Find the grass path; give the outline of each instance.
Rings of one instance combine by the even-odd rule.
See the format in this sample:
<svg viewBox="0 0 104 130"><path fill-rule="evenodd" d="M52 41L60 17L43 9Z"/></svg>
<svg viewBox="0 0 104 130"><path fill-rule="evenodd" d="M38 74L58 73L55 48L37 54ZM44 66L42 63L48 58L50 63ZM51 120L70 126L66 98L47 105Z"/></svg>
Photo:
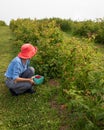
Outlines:
<svg viewBox="0 0 104 130"><path fill-rule="evenodd" d="M13 37L10 30L8 26L1 26L0 29L0 129L6 130L5 129L5 128L2 121L2 115L3 117L2 113L5 111L2 106L3 106L2 103L4 99L5 101L5 98L3 97L7 96L7 91L8 93L6 86L5 88L4 78L4 74L6 70L9 63L13 56L12 43L13 45L12 39Z"/></svg>
<svg viewBox="0 0 104 130"><path fill-rule="evenodd" d="M3 80L1 79L5 76L3 76L5 71L7 68L8 63L9 63L13 56L12 43L13 45L12 39L13 37L10 31L9 27L5 26L4 27L0 27L0 59L1 57L0 62L0 79Z"/></svg>
<svg viewBox="0 0 104 130"><path fill-rule="evenodd" d="M4 82L4 74L11 59L14 57L13 50L12 45L13 47L13 39L12 41L13 37L13 36L8 26L1 26L0 29L0 92L2 93L6 93L5 87L6 89ZM1 93L0 96L2 95Z"/></svg>

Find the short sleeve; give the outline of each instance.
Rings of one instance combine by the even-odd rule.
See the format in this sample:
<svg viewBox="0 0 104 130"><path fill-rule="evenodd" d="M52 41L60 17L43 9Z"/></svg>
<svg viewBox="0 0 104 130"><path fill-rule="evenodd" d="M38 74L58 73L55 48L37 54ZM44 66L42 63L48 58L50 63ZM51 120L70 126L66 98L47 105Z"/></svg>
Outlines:
<svg viewBox="0 0 104 130"><path fill-rule="evenodd" d="M15 63L17 64L14 64L13 73L13 79L14 79L18 78L21 72L21 69L19 68L21 68L19 63Z"/></svg>

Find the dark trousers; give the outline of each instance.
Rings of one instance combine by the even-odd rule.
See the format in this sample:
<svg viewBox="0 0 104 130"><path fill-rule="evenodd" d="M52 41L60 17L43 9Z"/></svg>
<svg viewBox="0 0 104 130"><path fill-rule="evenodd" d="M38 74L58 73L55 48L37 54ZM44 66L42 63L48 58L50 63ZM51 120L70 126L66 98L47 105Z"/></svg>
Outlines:
<svg viewBox="0 0 104 130"><path fill-rule="evenodd" d="M7 78L6 81L6 86L10 89L14 89L12 90L16 92L15 93L19 94L23 93L27 90L32 88L33 87L31 83L29 82L19 82L15 83L13 79L9 78ZM35 71L33 67L30 67L19 76L22 78L30 78L34 75Z"/></svg>

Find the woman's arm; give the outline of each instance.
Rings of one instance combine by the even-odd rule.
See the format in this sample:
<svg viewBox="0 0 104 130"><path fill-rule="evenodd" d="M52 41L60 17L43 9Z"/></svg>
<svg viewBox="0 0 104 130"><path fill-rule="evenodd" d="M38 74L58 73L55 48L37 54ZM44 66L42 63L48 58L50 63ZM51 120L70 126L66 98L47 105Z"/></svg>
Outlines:
<svg viewBox="0 0 104 130"><path fill-rule="evenodd" d="M19 77L17 78L13 81L18 82L31 82L29 83L34 84L34 82L32 78L23 78Z"/></svg>

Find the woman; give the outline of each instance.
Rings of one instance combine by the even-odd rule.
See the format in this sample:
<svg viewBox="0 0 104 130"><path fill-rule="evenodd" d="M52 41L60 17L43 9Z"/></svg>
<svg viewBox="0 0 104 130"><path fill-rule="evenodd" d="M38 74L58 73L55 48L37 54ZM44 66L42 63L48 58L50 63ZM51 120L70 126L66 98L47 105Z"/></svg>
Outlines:
<svg viewBox="0 0 104 130"><path fill-rule="evenodd" d="M29 43L28 43L21 45L21 52L11 61L5 74L6 78L6 85L9 89L12 94L16 96L25 92L31 93L31 94L35 92L33 89L34 81L32 79L33 74L34 76L35 71L33 67L29 67L31 57L32 58L35 54L36 56L37 51L37 47L35 47Z"/></svg>

